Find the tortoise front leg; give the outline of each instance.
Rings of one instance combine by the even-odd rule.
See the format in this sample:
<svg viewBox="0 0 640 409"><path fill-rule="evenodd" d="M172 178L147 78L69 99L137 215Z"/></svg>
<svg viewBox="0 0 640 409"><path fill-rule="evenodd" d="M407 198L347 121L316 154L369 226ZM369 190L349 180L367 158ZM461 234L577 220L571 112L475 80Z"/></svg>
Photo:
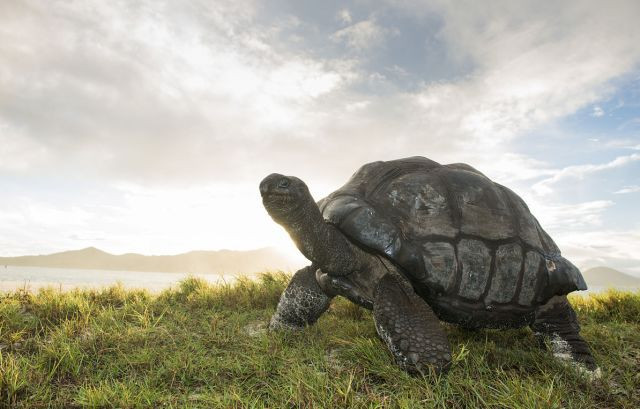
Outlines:
<svg viewBox="0 0 640 409"><path fill-rule="evenodd" d="M399 366L411 373L423 373L432 368L438 373L444 372L449 368L452 356L449 343L446 334L437 317L427 303L415 293L411 287L407 284L400 282L401 278L395 277L391 274L387 274L379 281L375 294L373 313L376 327L378 334L387 345Z"/></svg>
<svg viewBox="0 0 640 409"><path fill-rule="evenodd" d="M282 294L275 312L270 321L269 329L273 330L284 329L301 329L316 322L320 315L326 311L330 304L332 297L324 293L316 281L315 274L317 267L312 264L296 272L293 277L288 286Z"/></svg>

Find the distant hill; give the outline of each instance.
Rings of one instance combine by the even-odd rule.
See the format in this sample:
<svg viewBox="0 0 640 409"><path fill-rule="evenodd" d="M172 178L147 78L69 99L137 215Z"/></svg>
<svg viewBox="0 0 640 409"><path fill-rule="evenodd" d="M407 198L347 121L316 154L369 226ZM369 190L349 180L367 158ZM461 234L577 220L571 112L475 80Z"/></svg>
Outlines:
<svg viewBox="0 0 640 409"><path fill-rule="evenodd" d="M586 282L589 287L608 287L623 288L636 287L640 288L640 278L632 276L611 268L601 266L588 269L582 272Z"/></svg>
<svg viewBox="0 0 640 409"><path fill-rule="evenodd" d="M0 265L89 269L164 272L217 273L251 273L277 269L286 270L294 270L299 267L296 262L289 259L273 248L267 248L245 251L222 250L216 251L194 251L182 254L174 255L149 256L131 253L119 255L114 255L93 247L83 249L46 255L13 257L0 257Z"/></svg>

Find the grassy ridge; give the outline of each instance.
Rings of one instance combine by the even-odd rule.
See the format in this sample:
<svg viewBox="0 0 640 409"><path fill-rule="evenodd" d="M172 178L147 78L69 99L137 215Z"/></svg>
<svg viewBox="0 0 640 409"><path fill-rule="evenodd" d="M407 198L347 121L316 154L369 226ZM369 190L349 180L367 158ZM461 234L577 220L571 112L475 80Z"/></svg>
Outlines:
<svg viewBox="0 0 640 409"><path fill-rule="evenodd" d="M468 408L472 407L519 408L547 407L604 408L640 408L640 294L612 292L587 298L571 298L582 322L584 336L590 343L604 373L600 381L591 382L551 358L549 353L538 349L529 329L502 331L487 330L470 332L447 326L454 353L454 366L447 377L412 378L397 368L376 334L370 312L338 299L316 325L298 333L266 333L265 326L289 277L282 275L264 275L261 282L242 281L232 286L211 286L194 278L183 281L178 288L156 295L116 287L60 293L50 288L35 294L20 292L0 295L0 407L224 407L415 407Z"/></svg>

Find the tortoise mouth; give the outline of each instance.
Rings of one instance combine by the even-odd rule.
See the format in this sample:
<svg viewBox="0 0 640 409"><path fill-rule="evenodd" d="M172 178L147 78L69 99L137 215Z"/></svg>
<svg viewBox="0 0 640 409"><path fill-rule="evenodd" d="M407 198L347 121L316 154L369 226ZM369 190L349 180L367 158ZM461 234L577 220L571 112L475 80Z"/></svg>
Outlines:
<svg viewBox="0 0 640 409"><path fill-rule="evenodd" d="M261 194L263 201L273 201L271 200L285 201L289 199L291 194L273 191L268 191Z"/></svg>
<svg viewBox="0 0 640 409"><path fill-rule="evenodd" d="M293 206L295 201L291 194L281 192L273 191L267 191L262 194L262 201L264 206L270 214L282 214L290 211Z"/></svg>

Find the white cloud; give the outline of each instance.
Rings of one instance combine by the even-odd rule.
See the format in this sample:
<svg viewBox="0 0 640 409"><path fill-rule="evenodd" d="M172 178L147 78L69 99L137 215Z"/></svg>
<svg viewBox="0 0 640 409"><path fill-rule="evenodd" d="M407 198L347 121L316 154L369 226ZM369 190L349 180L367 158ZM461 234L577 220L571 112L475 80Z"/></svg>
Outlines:
<svg viewBox="0 0 640 409"><path fill-rule="evenodd" d="M636 223L630 223L622 229L615 229L605 223L605 216L607 211L614 208L615 203L608 200L598 200L579 203L550 205L533 197L526 201L543 228L549 233L561 250L563 255L583 269L599 266L607 266L640 276L640 231Z"/></svg>
<svg viewBox="0 0 640 409"><path fill-rule="evenodd" d="M562 250L563 254L581 268L584 269L599 266L607 266L635 274L640 277L640 230L615 231L607 229L601 229L596 231L580 232L567 232L554 236L555 240Z"/></svg>
<svg viewBox="0 0 640 409"><path fill-rule="evenodd" d="M343 9L338 12L337 18L343 23L346 24L351 24L352 22L352 17L348 9Z"/></svg>
<svg viewBox="0 0 640 409"><path fill-rule="evenodd" d="M42 145L20 132L20 130L3 123L0 117L0 171L11 172L19 172L27 170L31 163L41 160L47 155L46 148Z"/></svg>
<svg viewBox="0 0 640 409"><path fill-rule="evenodd" d="M361 100L363 101L359 101L347 104L345 108L346 108L347 111L356 111L365 109L369 106L371 102L367 100Z"/></svg>
<svg viewBox="0 0 640 409"><path fill-rule="evenodd" d="M640 150L640 145L634 146L638 140L637 138L608 138L602 141L600 145L604 148L636 150Z"/></svg>
<svg viewBox="0 0 640 409"><path fill-rule="evenodd" d="M19 138L42 148L46 157L30 158L23 151L16 155L22 169L72 171L79 168L108 177L199 183L235 169L234 178L249 178L281 166L338 183L366 160L421 154L443 161L469 161L489 169L503 157L514 155L507 143L527 131L570 113L607 94L610 81L640 59L638 26L630 23L633 4L601 11L599 4L558 5L550 21L547 8L532 2L521 7L471 4L456 7L442 2L421 4L410 12L417 19L426 10L443 18L444 27L437 37L476 68L467 76L400 92L390 80L366 71L356 58L328 58L287 49L274 34L283 22L255 23L259 7L252 2L228 2L178 8L169 2L145 2L143 6L128 8L126 3L61 3L54 13L45 13L36 1L28 8L12 2L0 29L6 40L0 46L5 62L0 68L0 91L5 102L0 111L9 133L23 133ZM374 16L346 28L334 38L360 48L380 44L395 28L381 26ZM535 166L521 156L507 180L535 173ZM351 87L366 81L383 95ZM319 140L313 154L309 154L309 143ZM410 44L420 58L420 46ZM327 160L338 163L328 169ZM539 172L546 176L548 166Z"/></svg>
<svg viewBox="0 0 640 409"><path fill-rule="evenodd" d="M340 42L344 43L350 48L357 51L365 51L383 44L387 36L395 34L395 30L389 29L379 25L374 17L370 17L369 19L360 21L347 27L337 31L331 35L331 39L336 42Z"/></svg>
<svg viewBox="0 0 640 409"><path fill-rule="evenodd" d="M443 2L408 1L399 3L413 15L438 14L443 16L444 26L439 36L447 42L449 51L455 53L461 61L468 61L476 67L473 73L459 81L446 83L428 84L415 98L426 103L424 109L430 128L442 128L450 134L460 134L479 142L472 147L489 146L491 150L525 131L572 113L584 106L597 101L612 92L608 81L632 69L640 59L640 50L634 45L640 41L640 30L635 17L640 11L640 3L629 2L617 4L604 10L599 2L564 3L553 8L553 12L540 2Z"/></svg>
<svg viewBox="0 0 640 409"><path fill-rule="evenodd" d="M594 106L591 113L591 116L596 117L602 117L604 114L604 110L599 106Z"/></svg>
<svg viewBox="0 0 640 409"><path fill-rule="evenodd" d="M638 127L636 126L640 125L640 117L636 117L628 120L621 124L617 126L617 130L622 130L629 127L631 124L631 127Z"/></svg>
<svg viewBox="0 0 640 409"><path fill-rule="evenodd" d="M510 187L516 185L529 184L527 182L541 177L553 175L557 170L550 167L549 163L526 156L526 155L507 152L496 157L492 156L485 158L477 157L466 159L470 164L481 170L486 175L497 182Z"/></svg>
<svg viewBox="0 0 640 409"><path fill-rule="evenodd" d="M28 197L12 196L0 203L0 222L4 227L0 235L1 255L17 255L60 251L90 246L95 246L113 253L139 252L145 254L172 254L194 250L223 249L251 249L266 246L276 246L292 255L298 254L286 232L272 221L263 208L256 186L228 183L186 188L151 188L129 183L119 183L112 186L95 187L83 192L69 192L65 202L41 198L35 199ZM108 206L97 195L98 190L118 199Z"/></svg>
<svg viewBox="0 0 640 409"><path fill-rule="evenodd" d="M630 186L625 186L621 189L614 192L614 194L624 194L640 192L640 186L636 185L632 185Z"/></svg>
<svg viewBox="0 0 640 409"><path fill-rule="evenodd" d="M5 40L0 45L3 63L0 67L0 120L4 134L11 135L12 143L4 147L13 158L1 166L39 172L53 167L60 173L72 168L114 176L189 180L200 171L223 170L244 159L247 141L257 142L277 138L284 133L289 137L305 138L304 131L319 119L315 107L317 100L339 90L355 76L348 62L316 59L275 47L269 31L254 23L252 2L216 2L201 6L179 7L170 2L148 1L135 8L127 3L97 2L42 4L10 3L0 18L0 32Z"/></svg>
<svg viewBox="0 0 640 409"><path fill-rule="evenodd" d="M532 188L533 191L539 195L547 195L553 192L552 186L561 181L567 179L581 179L590 174L623 166L636 161L640 160L640 154L635 154L617 157L611 161L606 163L594 165L594 164L568 166L558 171L552 176L536 183Z"/></svg>
<svg viewBox="0 0 640 409"><path fill-rule="evenodd" d="M557 204L551 205L544 203L529 200L529 204L543 227L552 231L565 231L579 229L587 227L598 227L602 225L602 216L605 211L614 205L614 201L604 200L598 200L581 203L565 204Z"/></svg>

